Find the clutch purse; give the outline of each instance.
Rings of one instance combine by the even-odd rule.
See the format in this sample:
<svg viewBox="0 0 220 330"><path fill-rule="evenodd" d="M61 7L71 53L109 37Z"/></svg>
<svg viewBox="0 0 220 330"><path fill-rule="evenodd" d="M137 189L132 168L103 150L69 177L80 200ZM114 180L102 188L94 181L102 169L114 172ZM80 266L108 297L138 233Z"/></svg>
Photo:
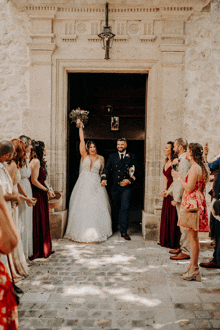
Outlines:
<svg viewBox="0 0 220 330"><path fill-rule="evenodd" d="M196 231L199 230L199 218L200 212L199 208L195 208L193 209L185 209L180 211L179 222L179 226L184 227L190 228L196 230Z"/></svg>

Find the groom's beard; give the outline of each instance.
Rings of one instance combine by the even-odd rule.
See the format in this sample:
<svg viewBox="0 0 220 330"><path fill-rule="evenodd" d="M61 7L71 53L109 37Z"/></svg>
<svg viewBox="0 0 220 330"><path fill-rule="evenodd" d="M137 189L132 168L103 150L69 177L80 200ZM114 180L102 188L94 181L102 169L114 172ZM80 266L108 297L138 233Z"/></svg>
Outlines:
<svg viewBox="0 0 220 330"><path fill-rule="evenodd" d="M120 150L118 149L119 152L122 153L127 149L125 148L121 149L120 147Z"/></svg>

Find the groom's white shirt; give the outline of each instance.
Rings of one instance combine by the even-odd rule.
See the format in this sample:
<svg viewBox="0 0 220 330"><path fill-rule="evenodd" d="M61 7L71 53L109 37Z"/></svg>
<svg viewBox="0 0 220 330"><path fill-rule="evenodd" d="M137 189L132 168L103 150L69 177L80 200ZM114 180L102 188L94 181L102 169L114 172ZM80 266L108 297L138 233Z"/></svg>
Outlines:
<svg viewBox="0 0 220 330"><path fill-rule="evenodd" d="M126 150L122 153L118 151L120 160L121 158L122 154L124 156L123 159L124 159L126 154Z"/></svg>

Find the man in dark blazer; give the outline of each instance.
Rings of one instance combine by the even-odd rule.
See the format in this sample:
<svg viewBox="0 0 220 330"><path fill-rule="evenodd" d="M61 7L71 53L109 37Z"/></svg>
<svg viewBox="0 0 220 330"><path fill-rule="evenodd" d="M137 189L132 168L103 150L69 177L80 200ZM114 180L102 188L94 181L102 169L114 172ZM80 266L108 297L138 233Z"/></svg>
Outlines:
<svg viewBox="0 0 220 330"><path fill-rule="evenodd" d="M216 219L215 224L215 245L214 250L213 257L210 262L204 263L200 263L201 268L202 267L209 268L219 268L220 270L220 221ZM216 200L219 200L220 192L220 157L213 162L208 163L211 173L218 171L218 175L216 187L215 196ZM206 145L204 148L204 154L207 161L208 150L208 148Z"/></svg>
<svg viewBox="0 0 220 330"><path fill-rule="evenodd" d="M112 205L112 226L113 232L117 231L119 218L119 213L121 209L120 232L122 237L127 240L131 240L127 232L129 220L129 211L130 203L138 169L137 163L135 155L126 151L127 146L127 142L125 138L122 138L117 140L117 148L118 152L111 154L102 173L101 180L101 184L103 187L107 185L107 181L112 177L113 182L111 187Z"/></svg>

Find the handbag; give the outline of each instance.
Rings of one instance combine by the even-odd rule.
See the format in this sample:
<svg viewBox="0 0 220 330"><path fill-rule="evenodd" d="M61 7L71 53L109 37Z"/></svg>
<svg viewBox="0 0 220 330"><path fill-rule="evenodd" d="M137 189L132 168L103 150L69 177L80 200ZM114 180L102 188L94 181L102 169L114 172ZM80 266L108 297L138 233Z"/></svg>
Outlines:
<svg viewBox="0 0 220 330"><path fill-rule="evenodd" d="M190 209L181 209L179 219L179 226L184 227L185 227L196 230L197 232L199 229L199 218L200 212L199 208L194 208Z"/></svg>

